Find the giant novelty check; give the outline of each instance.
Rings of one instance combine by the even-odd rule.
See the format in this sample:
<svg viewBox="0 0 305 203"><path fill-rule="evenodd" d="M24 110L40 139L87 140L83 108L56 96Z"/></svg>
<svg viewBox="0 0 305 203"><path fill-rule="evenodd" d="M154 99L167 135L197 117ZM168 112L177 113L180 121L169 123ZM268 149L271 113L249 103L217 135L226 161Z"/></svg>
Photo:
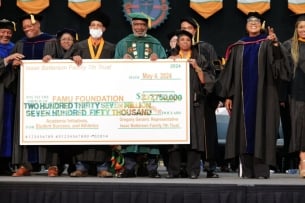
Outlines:
<svg viewBox="0 0 305 203"><path fill-rule="evenodd" d="M20 140L22 145L82 145L115 144L185 144L190 142L189 133L189 66L185 59L175 61L166 59L154 61L142 60L122 60L109 59L107 60L83 60L81 67L69 60L53 60L48 63L44 63L39 60L24 60L21 69L20 110Z"/></svg>

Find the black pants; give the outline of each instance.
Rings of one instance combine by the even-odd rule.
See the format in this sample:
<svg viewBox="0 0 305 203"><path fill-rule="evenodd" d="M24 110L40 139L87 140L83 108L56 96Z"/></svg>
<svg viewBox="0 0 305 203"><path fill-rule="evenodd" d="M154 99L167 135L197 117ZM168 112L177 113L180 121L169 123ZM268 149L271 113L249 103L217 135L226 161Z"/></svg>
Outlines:
<svg viewBox="0 0 305 203"><path fill-rule="evenodd" d="M201 153L197 151L191 150L187 150L186 153L186 170L188 175L190 175L192 172L199 176L200 172L200 165ZM183 160L183 155L184 151L182 150L174 150L169 153L168 173L171 174L175 176L179 176L180 174L181 164Z"/></svg>
<svg viewBox="0 0 305 203"><path fill-rule="evenodd" d="M239 173L239 177L246 178L269 178L270 176L270 170L268 165L264 163L261 159L255 158L253 155L249 154L243 154L241 155L240 156L240 162Z"/></svg>

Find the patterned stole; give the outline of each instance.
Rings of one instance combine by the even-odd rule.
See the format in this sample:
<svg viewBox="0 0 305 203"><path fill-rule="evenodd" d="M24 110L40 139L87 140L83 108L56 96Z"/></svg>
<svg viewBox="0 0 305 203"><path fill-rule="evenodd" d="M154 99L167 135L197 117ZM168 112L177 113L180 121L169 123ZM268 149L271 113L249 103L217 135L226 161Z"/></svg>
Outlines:
<svg viewBox="0 0 305 203"><path fill-rule="evenodd" d="M78 14L82 17L85 18L87 15L88 14L96 10L101 7L101 0L68 0L68 7L72 10Z"/></svg>
<svg viewBox="0 0 305 203"><path fill-rule="evenodd" d="M194 10L199 14L205 18L205 19L211 16L223 8L223 5L222 0L190 0L190 7Z"/></svg>
<svg viewBox="0 0 305 203"><path fill-rule="evenodd" d="M95 49L92 42L92 38L90 36L88 39L88 45L91 58L92 59L99 59L101 55L103 48L104 44L104 40L102 39L101 39L99 44L98 47L97 51L95 53Z"/></svg>
<svg viewBox="0 0 305 203"><path fill-rule="evenodd" d="M143 59L149 59L153 51L152 52L152 47L153 47L152 43L146 42L145 41L144 46L143 53L137 53L141 50L141 46L140 48L138 48L138 44L135 42L128 41L127 44L127 53L133 57L135 59L142 59L143 56Z"/></svg>
<svg viewBox="0 0 305 203"><path fill-rule="evenodd" d="M237 0L237 8L247 15L249 12L253 12L255 11L261 14L265 12L270 9L270 0Z"/></svg>
<svg viewBox="0 0 305 203"><path fill-rule="evenodd" d="M32 13L36 14L39 13L48 7L49 7L49 0L17 0L17 6L22 10L28 13Z"/></svg>
<svg viewBox="0 0 305 203"><path fill-rule="evenodd" d="M288 0L288 8L293 12L296 14L300 14L304 13L305 9L305 0Z"/></svg>

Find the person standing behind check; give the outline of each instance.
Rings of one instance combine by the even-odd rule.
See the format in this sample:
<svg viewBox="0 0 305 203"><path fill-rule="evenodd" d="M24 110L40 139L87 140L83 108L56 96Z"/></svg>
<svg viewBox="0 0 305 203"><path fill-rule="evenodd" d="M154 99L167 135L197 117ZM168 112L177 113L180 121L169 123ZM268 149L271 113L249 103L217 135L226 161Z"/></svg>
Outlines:
<svg viewBox="0 0 305 203"><path fill-rule="evenodd" d="M14 59L21 59L25 56L23 54L15 53L10 55L11 52L14 46L14 44L11 39L15 31L16 31L15 22L5 19L1 19L0 22L0 99L1 97L0 104L0 161L0 175L6 175L12 173L10 168L12 153L12 148L13 132L14 116L15 90L10 88L10 82L14 80L14 71L10 68L11 64Z"/></svg>
<svg viewBox="0 0 305 203"><path fill-rule="evenodd" d="M17 84L17 90L15 110L13 150L12 164L20 166L13 175L15 177L30 175L33 166L39 170L39 166L45 165L46 146L30 146L20 145L20 125L20 66L23 62L19 59L14 59L11 65L15 68L17 76L16 82ZM25 35L21 40L17 41L13 50L12 53L19 53L24 55L23 59L28 60L41 60L43 57L43 53L45 46L46 42L54 38L53 36L47 33L42 32L41 27L41 23L43 16L39 14L24 14L20 19L22 26L23 31Z"/></svg>
<svg viewBox="0 0 305 203"><path fill-rule="evenodd" d="M114 57L115 45L103 39L103 35L110 23L110 18L99 9L87 15L87 19L89 26L89 32L90 36L86 39L79 42L75 44L75 52L73 56L73 60L76 64L81 65L83 59L110 59ZM72 177L84 177L92 172L97 174L98 177L111 177L114 175L109 171L110 167L111 151L111 146L107 145L94 145L86 146L82 145L77 147L73 153L75 152L74 158L76 162L76 170L69 174ZM96 167L96 172L95 171L93 167ZM94 87L97 88L103 88L101 87Z"/></svg>
<svg viewBox="0 0 305 203"><path fill-rule="evenodd" d="M155 38L147 33L147 31L150 27L152 18L144 13L132 13L128 15L131 19L131 25L133 33L127 36L118 42L116 47L115 54L115 59L149 59L153 61L159 59L159 58L163 59L167 58L165 50L159 41ZM125 159L125 170L120 177L132 177L136 176L136 172L137 161L136 161L139 157L147 155L147 164L146 168L148 173L148 176L152 178L159 178L161 177L157 170L158 166L158 156L160 153L157 146L128 145L130 146L123 146L124 155ZM138 177L141 174L137 173Z"/></svg>

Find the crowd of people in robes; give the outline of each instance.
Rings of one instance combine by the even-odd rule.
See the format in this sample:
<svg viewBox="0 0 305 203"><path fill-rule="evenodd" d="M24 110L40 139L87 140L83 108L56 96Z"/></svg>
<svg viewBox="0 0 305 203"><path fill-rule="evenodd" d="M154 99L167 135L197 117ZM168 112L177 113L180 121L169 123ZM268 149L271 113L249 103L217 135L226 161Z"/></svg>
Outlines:
<svg viewBox="0 0 305 203"><path fill-rule="evenodd" d="M42 31L40 26L44 16L37 14L26 14L20 17L20 26L25 36L14 44L11 39L16 29L16 23L5 18L0 21L0 173L17 177L31 175L31 172L39 170L41 166L48 166L48 176L53 177L60 176L66 163L70 166L68 172L71 177L85 177L89 175L124 178L142 176L153 178L161 178L158 168L160 157L162 157L168 173L167 178L186 178L197 179L201 172L201 163L205 162L206 178L220 178L216 171L218 151L216 118L215 111L220 104L224 105L230 115L226 139L225 160L237 159L239 164L238 175L242 178L270 178L270 166L276 166L276 143L280 122L280 109L285 108L291 118L286 121L291 127L291 131L285 139L287 151L299 153L299 175L305 179L305 120L305 93L305 60L304 56L305 38L305 15L299 16L296 22L294 35L283 43L279 41L273 28L269 26L265 28L265 19L258 12L251 12L246 16L245 29L247 34L228 47L225 57L225 64L217 54L212 44L199 40L200 25L194 18L186 17L180 19L180 27L169 34L169 49L166 50L159 40L147 33L150 28L152 18L144 13L129 13L132 33L113 44L104 39L103 35L107 30L110 23L110 18L98 9L87 16L89 38L80 41L76 31L69 28L63 28L54 35ZM82 59L146 59L152 61L167 59L187 59L190 70L190 144L178 145L114 145L27 146L19 144L20 136L20 69L22 65L22 59L38 59L45 63L55 59L69 59L74 61L78 66L82 64Z"/></svg>

